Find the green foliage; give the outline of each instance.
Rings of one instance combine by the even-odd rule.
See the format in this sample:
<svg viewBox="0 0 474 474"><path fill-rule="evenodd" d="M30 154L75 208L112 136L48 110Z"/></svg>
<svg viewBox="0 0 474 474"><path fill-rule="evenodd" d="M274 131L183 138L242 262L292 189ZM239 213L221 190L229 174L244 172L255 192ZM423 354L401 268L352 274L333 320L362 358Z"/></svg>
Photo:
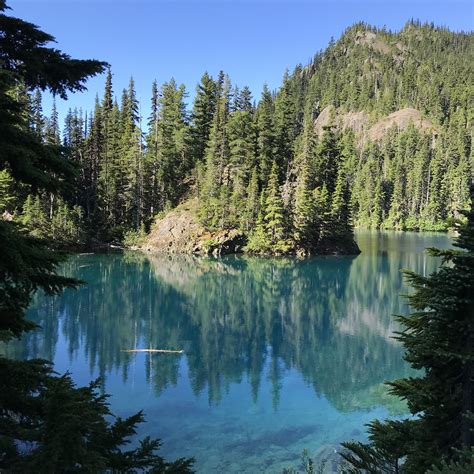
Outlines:
<svg viewBox="0 0 474 474"><path fill-rule="evenodd" d="M35 326L24 318L24 313L33 295L39 288L51 295L59 293L65 287L75 287L79 282L69 278L61 277L56 274L56 268L63 259L62 255L49 251L46 242L35 237L25 234L15 222L0 221L0 241L2 245L2 257L0 267L0 339L7 339L20 336L23 332L31 329Z"/></svg>
<svg viewBox="0 0 474 474"><path fill-rule="evenodd" d="M263 88L262 96L256 111L257 145L257 158L259 165L259 176L260 180L263 185L267 184L272 164L275 144L274 115L274 102L271 94L266 84L265 84Z"/></svg>
<svg viewBox="0 0 474 474"><path fill-rule="evenodd" d="M274 162L269 178L269 180L265 195L264 220L265 229L269 235L270 240L272 244L278 247L286 246L287 228L287 218L278 182L277 167Z"/></svg>
<svg viewBox="0 0 474 474"><path fill-rule="evenodd" d="M316 209L316 200L311 187L309 166L305 164L298 179L295 197L295 207L293 217L293 224L295 231L295 239L300 246L308 248L315 247L319 236L318 217Z"/></svg>
<svg viewBox="0 0 474 474"><path fill-rule="evenodd" d="M136 425L144 420L142 412L125 419L118 417L111 424L106 420L111 414L108 407L107 396L100 394L98 380L85 387L76 387L69 375L55 376L49 364L41 360L12 361L0 357L0 399L2 410L0 417L0 468L9 472L35 472L40 473L63 472L136 472L137 469L144 472L190 473L192 461L183 459L168 463L155 453L160 448L160 441L147 438L141 440L136 448L126 450L122 449L136 433Z"/></svg>
<svg viewBox="0 0 474 474"><path fill-rule="evenodd" d="M24 203L21 215L19 217L19 221L28 231L30 235L49 241L51 246L58 248L68 249L75 249L80 248L85 239L84 234L84 221L82 208L77 205L71 208L67 205L61 197L53 197L52 207L53 211L52 218L48 218L44 209L40 195L29 195Z"/></svg>
<svg viewBox="0 0 474 474"><path fill-rule="evenodd" d="M441 251L436 249L429 249L431 255L443 257L443 265L439 271L427 277L406 270L405 274L415 291L408 299L414 311L411 315L397 317L405 329L396 336L404 345L406 353L405 358L416 369L423 369L422 375L389 382L391 393L407 401L409 410L417 418L396 422L374 422L370 427L370 444L344 443L349 452L343 455L356 469L365 469L371 472L400 472L415 473L427 471L433 464L437 466L456 461L458 455L456 450L471 449L474 445L473 414L474 408L474 187L471 193L472 204L470 212L466 212L467 222L460 229L454 245L462 250Z"/></svg>
<svg viewBox="0 0 474 474"><path fill-rule="evenodd" d="M347 29L343 36L314 58L309 65L285 72L280 88L271 92L265 84L261 97L255 105L248 88L238 89L222 71L215 79L205 72L198 86L191 110L186 110L186 91L172 79L159 87L155 80L152 86L151 115L144 135L133 80L118 98L114 97L112 72L108 69L103 97L85 119L81 112L71 111L66 118L62 153L52 146L59 141L56 111L44 118L41 105L40 86L13 84L23 98L17 106L28 123L29 137L48 145L37 150L51 171L40 179L66 185L76 166L79 171L65 199L70 208L77 205L83 209L84 237L110 241L130 230L137 231L143 223L148 228L158 212L167 211L189 197L199 198L199 220L210 229L238 228L247 235L254 234L259 209L256 196L268 187L271 170L275 165L286 222L289 251L315 252L330 251L336 241L349 252L353 226L402 230L447 230L450 220L460 218L459 211L470 207L468 187L473 171L469 80L472 61L472 34L458 33L410 21L398 34L359 23ZM372 127L384 127L388 113L415 107L423 116L422 123L404 123L376 136L366 132ZM316 201L309 196L325 186L328 193L328 208L315 213ZM45 192L41 203L49 222L54 215ZM11 97L5 96L0 115L12 115ZM0 169L8 169L13 179L19 173L6 162L0 162ZM27 194L22 192L18 201L9 205L21 208ZM306 166L308 179L301 176ZM316 118L323 126L314 127Z"/></svg>
<svg viewBox="0 0 474 474"><path fill-rule="evenodd" d="M14 192L14 181L9 172L5 169L0 171L0 214L3 214L5 212L10 212L10 213L14 211L17 198Z"/></svg>
<svg viewBox="0 0 474 474"><path fill-rule="evenodd" d="M193 152L195 162L203 160L209 137L216 106L216 83L207 72L202 76L200 84L196 87L196 96L193 105L193 109L191 119L191 128L190 132L191 138L191 148Z"/></svg>
<svg viewBox="0 0 474 474"><path fill-rule="evenodd" d="M264 222L262 212L260 211L256 222L255 229L250 233L246 247L246 251L255 254L262 254L271 253L272 249L272 244L266 231Z"/></svg>
<svg viewBox="0 0 474 474"><path fill-rule="evenodd" d="M123 243L127 248L134 247L139 247L143 243L146 236L146 232L143 224L138 231L130 230L126 231L123 237Z"/></svg>
<svg viewBox="0 0 474 474"><path fill-rule="evenodd" d="M75 288L82 282L56 274L58 267L65 255L52 251L45 236L57 241L81 241L82 209L78 206L71 208L59 196L59 191L71 191L75 167L64 155L60 143L56 109L47 122L40 120L38 102L35 120L27 120L23 109L24 103L16 99L12 91L20 87L46 89L65 98L68 91L83 90L85 79L103 71L105 64L97 61L79 61L45 45L55 39L34 26L19 19L5 16L0 15L0 138L1 147L0 169L7 169L9 173L1 172L1 198L9 205L10 174L18 186L32 191L24 202L21 222L0 220L0 245L2 252L0 263L0 340L7 340L34 329L35 325L24 317L35 291L42 290L49 296L60 293L64 288ZM190 472L191 460L179 460L175 463L167 463L155 453L160 444L158 440L144 439L136 449L125 451L121 449L136 432L134 427L144 419L141 413L109 423L107 418L110 414L104 396L98 394L97 383L77 389L68 374L57 378L47 362L38 360L18 361L1 357L0 365L0 470L8 472L89 472L150 470L161 472ZM8 7L0 0L0 13ZM47 219L44 209L47 202L50 211ZM99 136L100 129L97 124L95 135ZM103 115L97 106L97 117ZM129 110L133 111L133 99ZM67 140L74 141L71 134Z"/></svg>
<svg viewBox="0 0 474 474"><path fill-rule="evenodd" d="M427 474L471 474L474 470L474 450L472 447L471 450L464 450L458 453L459 459L454 461L449 461L443 460L439 466L435 466L431 468L427 471Z"/></svg>

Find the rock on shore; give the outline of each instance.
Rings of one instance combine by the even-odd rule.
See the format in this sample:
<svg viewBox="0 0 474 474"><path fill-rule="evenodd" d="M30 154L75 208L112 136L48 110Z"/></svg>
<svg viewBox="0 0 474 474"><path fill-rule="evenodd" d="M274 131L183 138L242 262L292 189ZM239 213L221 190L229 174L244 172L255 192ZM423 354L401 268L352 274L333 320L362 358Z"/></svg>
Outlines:
<svg viewBox="0 0 474 474"><path fill-rule="evenodd" d="M198 222L191 208L184 206L180 206L155 222L148 237L145 242L141 247L142 250L149 252L162 252L175 254L180 253L186 254L209 255L217 256L242 252L244 246L246 242L245 236L239 231L235 229L229 229L217 231L210 231L204 227Z"/></svg>

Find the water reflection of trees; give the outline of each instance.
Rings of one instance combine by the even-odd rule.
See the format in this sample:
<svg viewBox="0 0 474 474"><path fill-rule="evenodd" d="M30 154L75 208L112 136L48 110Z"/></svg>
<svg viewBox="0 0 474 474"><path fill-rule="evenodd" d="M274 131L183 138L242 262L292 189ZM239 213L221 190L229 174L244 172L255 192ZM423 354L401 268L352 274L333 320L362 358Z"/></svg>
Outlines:
<svg viewBox="0 0 474 474"><path fill-rule="evenodd" d="M207 389L210 403L218 403L231 385L247 377L256 400L265 368L272 383L274 405L278 404L284 371L289 368L297 369L318 394L323 394L341 411L387 402L380 383L405 374L401 348L389 337L394 328L391 313L405 310L398 295L404 290L399 268L406 267L420 269L427 264L423 254L389 252L375 257L369 253L356 258L332 257L305 260L232 257L221 260L160 256L146 257L135 254L107 256L86 256L73 258L65 266L65 272L89 281L89 285L55 298L37 297L30 314L44 329L29 335L19 344L10 344L7 349L11 355L53 358L59 331L63 331L70 356L83 349L91 368L96 368L103 377L113 370L120 370L125 381L129 376L133 357L121 350L136 347L173 348L184 349L193 391L197 394ZM145 371L157 394L177 382L181 357L152 355L147 358Z"/></svg>

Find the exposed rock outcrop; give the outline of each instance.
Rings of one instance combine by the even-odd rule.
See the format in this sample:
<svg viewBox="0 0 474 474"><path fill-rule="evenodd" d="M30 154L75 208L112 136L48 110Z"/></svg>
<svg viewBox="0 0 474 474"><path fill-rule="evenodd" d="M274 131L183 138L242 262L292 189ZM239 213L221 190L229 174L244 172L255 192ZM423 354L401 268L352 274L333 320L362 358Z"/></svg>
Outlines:
<svg viewBox="0 0 474 474"><path fill-rule="evenodd" d="M412 108L404 108L391 114L374 124L369 130L367 136L370 141L378 141L382 139L392 127L396 127L399 130L405 130L411 122L418 129L430 132L435 132L436 128L431 121L423 117L421 113L417 110Z"/></svg>
<svg viewBox="0 0 474 474"><path fill-rule="evenodd" d="M332 124L342 130L346 130L351 129L355 134L357 138L357 142L362 145L368 141L378 141L382 140L392 127L402 130L406 129L411 123L420 130L433 133L437 133L437 127L428 119L424 117L418 109L410 108L405 108L392 113L371 124L369 116L364 111L354 112L342 112L329 105L323 109L314 122L314 130L317 135L321 134L324 127Z"/></svg>
<svg viewBox="0 0 474 474"><path fill-rule="evenodd" d="M233 229L228 229L217 231L210 231L201 225L195 217L193 211L189 207L181 206L170 212L164 217L156 221L149 235L141 249L150 252L162 252L176 254L182 253L187 254L210 255L217 256L242 252L244 246L246 242L246 238L240 231Z"/></svg>
<svg viewBox="0 0 474 474"><path fill-rule="evenodd" d="M382 53L387 54L392 50L391 46L378 35L371 31L358 31L355 36L355 44L362 44Z"/></svg>

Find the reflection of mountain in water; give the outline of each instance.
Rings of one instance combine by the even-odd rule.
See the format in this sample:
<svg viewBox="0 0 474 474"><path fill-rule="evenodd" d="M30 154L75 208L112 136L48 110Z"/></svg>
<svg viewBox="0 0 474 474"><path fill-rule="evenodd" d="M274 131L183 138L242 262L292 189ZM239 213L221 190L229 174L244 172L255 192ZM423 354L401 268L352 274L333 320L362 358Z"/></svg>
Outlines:
<svg viewBox="0 0 474 474"><path fill-rule="evenodd" d="M394 410L402 409L386 396L381 384L384 380L402 376L406 370L402 357L402 349L389 337L395 328L391 312L404 312L405 308L398 295L404 291L400 268L410 267L423 272L435 270L435 263L419 253L370 250L355 259L344 257L329 257L304 260L233 257L217 260L180 256L155 256L148 258L136 254L74 257L65 266L65 273L88 281L89 285L54 298L37 297L29 314L44 330L29 335L19 344L11 344L6 350L19 356L38 356L53 359L60 319L70 355L84 349L91 368L97 367L104 378L114 368L121 369L124 379L128 379L132 357L120 349L138 347L185 348L191 383L196 394L207 388L210 403L219 403L228 386L248 378L254 398L257 399L264 366L268 364L273 390L274 406L278 404L282 375L287 368L296 368L317 393L323 394L340 410L349 410L384 403ZM147 378L158 393L178 381L180 356L162 357L154 355L146 363Z"/></svg>

